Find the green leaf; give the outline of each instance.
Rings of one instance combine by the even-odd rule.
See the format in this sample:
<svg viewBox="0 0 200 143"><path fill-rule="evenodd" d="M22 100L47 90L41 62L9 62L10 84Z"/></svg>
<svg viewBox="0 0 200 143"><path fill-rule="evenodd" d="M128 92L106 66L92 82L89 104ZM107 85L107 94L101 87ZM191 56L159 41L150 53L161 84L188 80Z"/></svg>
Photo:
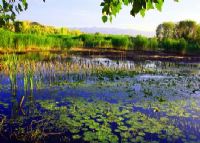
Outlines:
<svg viewBox="0 0 200 143"><path fill-rule="evenodd" d="M112 17L111 15L109 20L110 20L111 23L112 21Z"/></svg>
<svg viewBox="0 0 200 143"><path fill-rule="evenodd" d="M100 5L100 6L104 6L105 4L103 1Z"/></svg>
<svg viewBox="0 0 200 143"><path fill-rule="evenodd" d="M20 11L24 11L23 10L20 4L18 4L18 8Z"/></svg>
<svg viewBox="0 0 200 143"><path fill-rule="evenodd" d="M147 5L147 10L151 9L155 9L154 8L153 4L151 0L148 0Z"/></svg>
<svg viewBox="0 0 200 143"><path fill-rule="evenodd" d="M128 6L127 5L129 4L129 0L124 0L124 5Z"/></svg>
<svg viewBox="0 0 200 143"><path fill-rule="evenodd" d="M158 0L158 3L155 4L157 9L160 11L162 11L163 1L164 0Z"/></svg>
<svg viewBox="0 0 200 143"><path fill-rule="evenodd" d="M145 15L146 10L145 9L141 9L140 12L141 16L144 17Z"/></svg>
<svg viewBox="0 0 200 143"><path fill-rule="evenodd" d="M102 20L104 23L107 22L108 19L107 16L102 16Z"/></svg>

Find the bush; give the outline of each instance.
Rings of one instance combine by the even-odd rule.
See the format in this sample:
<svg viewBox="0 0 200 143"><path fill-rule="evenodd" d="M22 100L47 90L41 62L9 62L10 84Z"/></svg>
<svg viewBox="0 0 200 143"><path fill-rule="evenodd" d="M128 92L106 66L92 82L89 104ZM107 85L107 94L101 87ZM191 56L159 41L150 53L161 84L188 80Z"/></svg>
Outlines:
<svg viewBox="0 0 200 143"><path fill-rule="evenodd" d="M102 36L98 34L84 34L80 36L80 38L83 42L84 43L84 47L91 48L96 48L101 47L101 43L104 39L103 36Z"/></svg>
<svg viewBox="0 0 200 143"><path fill-rule="evenodd" d="M188 45L187 41L185 39L181 38L180 40L179 38L179 42L176 49L176 52L180 51L180 52L184 54L185 52L186 54L186 49Z"/></svg>
<svg viewBox="0 0 200 143"><path fill-rule="evenodd" d="M158 44L159 46L157 39L158 38L149 38L148 43L148 47L147 45L149 51L150 50L157 50L158 48Z"/></svg>
<svg viewBox="0 0 200 143"><path fill-rule="evenodd" d="M186 40L182 39L166 39L162 40L160 44L161 48L163 48L165 51L170 52L177 52L184 53L187 47L187 45L188 45Z"/></svg>
<svg viewBox="0 0 200 143"><path fill-rule="evenodd" d="M135 47L133 47L137 50L145 50L147 48L148 44L148 38L147 38L143 36L139 35L135 37L133 41L134 41Z"/></svg>
<svg viewBox="0 0 200 143"><path fill-rule="evenodd" d="M61 37L59 38L55 36L40 35L30 34L25 34L15 33L1 29L0 30L0 47L5 48L23 49L28 48L44 48L42 49L49 48L69 48L75 46L76 46L81 43L77 40L72 39L68 38L63 38Z"/></svg>
<svg viewBox="0 0 200 143"><path fill-rule="evenodd" d="M105 40L101 41L101 48L112 48L112 41L110 40L103 39Z"/></svg>
<svg viewBox="0 0 200 143"><path fill-rule="evenodd" d="M65 48L78 47L82 47L83 43L79 40L71 38L63 38L62 41L63 41L61 47L61 48Z"/></svg>
<svg viewBox="0 0 200 143"><path fill-rule="evenodd" d="M187 53L198 54L199 53L200 55L200 43L196 42L190 42L187 47L186 50Z"/></svg>
<svg viewBox="0 0 200 143"><path fill-rule="evenodd" d="M128 49L129 44L129 40L128 36L113 36L112 39L112 45L114 48L121 49Z"/></svg>

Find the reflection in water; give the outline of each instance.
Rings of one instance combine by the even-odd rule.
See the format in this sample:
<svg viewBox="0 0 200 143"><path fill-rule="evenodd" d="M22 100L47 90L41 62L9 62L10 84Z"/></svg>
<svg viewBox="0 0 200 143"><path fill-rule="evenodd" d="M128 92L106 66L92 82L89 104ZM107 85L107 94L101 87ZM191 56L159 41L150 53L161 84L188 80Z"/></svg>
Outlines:
<svg viewBox="0 0 200 143"><path fill-rule="evenodd" d="M189 64L154 61L142 61L144 62L112 60L105 58L86 58L74 56L69 59L63 59L55 57L51 60L22 60L19 56L9 57L1 62L2 68L0 74L0 139L4 142L80 142L94 142L178 142L200 142L200 87L200 75L199 71L200 67L198 63Z"/></svg>
<svg viewBox="0 0 200 143"><path fill-rule="evenodd" d="M199 71L200 69L200 64L192 63L191 64L187 63L188 64L184 63L169 62L153 61L125 61L121 61L119 60L113 61L107 58L87 58L77 57L73 57L71 62L74 63L78 64L82 66L87 65L88 69L91 66L99 66L112 68L117 69L123 68L127 70L127 69L144 70L146 69L151 70L163 72L174 72L180 73L178 72L183 72L187 74L191 73L198 74L200 73Z"/></svg>

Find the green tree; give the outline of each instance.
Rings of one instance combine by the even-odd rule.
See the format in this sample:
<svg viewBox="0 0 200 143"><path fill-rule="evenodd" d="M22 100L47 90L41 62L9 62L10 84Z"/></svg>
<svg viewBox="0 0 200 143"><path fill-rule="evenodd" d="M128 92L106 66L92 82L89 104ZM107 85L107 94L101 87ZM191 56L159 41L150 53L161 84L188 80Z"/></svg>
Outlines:
<svg viewBox="0 0 200 143"><path fill-rule="evenodd" d="M3 26L11 20L14 21L16 17L16 13L19 13L27 9L28 7L27 1L25 0L1 0L0 5L0 26Z"/></svg>
<svg viewBox="0 0 200 143"><path fill-rule="evenodd" d="M161 40L165 38L173 38L174 37L175 25L173 22L165 22L161 24L157 27L156 31L156 35L159 40Z"/></svg>
<svg viewBox="0 0 200 143"><path fill-rule="evenodd" d="M196 39L195 37L196 41L198 41L200 44L200 25L197 26L196 35Z"/></svg>
<svg viewBox="0 0 200 143"><path fill-rule="evenodd" d="M180 21L176 26L175 30L175 34L176 38L184 38L186 40L191 40L195 39L197 31L198 26L196 22L194 21L188 20L184 20L186 21Z"/></svg>
<svg viewBox="0 0 200 143"><path fill-rule="evenodd" d="M140 35L137 35L134 39L134 41L133 41L135 45L135 49L138 50L145 50L147 48L148 44L148 38Z"/></svg>

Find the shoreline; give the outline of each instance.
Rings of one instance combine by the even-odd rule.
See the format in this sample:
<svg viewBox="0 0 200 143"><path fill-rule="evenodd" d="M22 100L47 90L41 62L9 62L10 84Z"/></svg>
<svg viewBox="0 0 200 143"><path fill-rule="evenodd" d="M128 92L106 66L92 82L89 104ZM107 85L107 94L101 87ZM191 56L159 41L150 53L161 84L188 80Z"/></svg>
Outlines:
<svg viewBox="0 0 200 143"><path fill-rule="evenodd" d="M168 52L158 51L146 51L126 50L120 50L105 48L73 48L64 50L55 48L49 49L45 49L45 50L37 48L33 48L29 49L21 50L16 50L10 49L4 50L0 49L0 55L10 54L14 54L21 55L29 53L33 53L48 52L54 54L58 54L67 53L73 55L78 55L88 57L96 57L101 56L112 59L125 60L132 60L139 61L150 60L154 61L183 62L190 63L200 62L200 55L198 54L184 54Z"/></svg>
<svg viewBox="0 0 200 143"><path fill-rule="evenodd" d="M104 56L111 59L122 59L140 61L148 60L157 61L161 61L178 62L192 62L190 63L200 62L200 55L196 54L187 54L169 53L161 51L144 51L128 50L124 50L106 49L97 49L75 48L70 50L70 53L75 54L79 54L82 56L87 56L91 57L100 56Z"/></svg>

